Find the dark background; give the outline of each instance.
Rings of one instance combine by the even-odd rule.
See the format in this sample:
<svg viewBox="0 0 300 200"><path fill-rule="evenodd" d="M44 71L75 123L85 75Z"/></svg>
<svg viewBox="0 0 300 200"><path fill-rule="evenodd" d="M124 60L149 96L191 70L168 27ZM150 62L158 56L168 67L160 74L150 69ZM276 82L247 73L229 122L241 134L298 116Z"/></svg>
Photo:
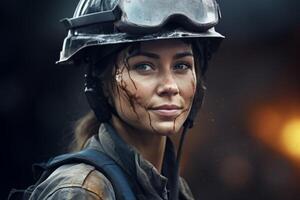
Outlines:
<svg viewBox="0 0 300 200"><path fill-rule="evenodd" d="M291 154L283 144L282 135L286 133L284 128L290 122L295 122L299 126L293 129L296 136L292 141L296 142L296 148L300 149L300 68L299 64L300 26L300 0L255 0L247 1L227 0L219 1L222 11L223 18L217 30L227 37L211 63L207 80L207 95L196 125L187 138L182 165L182 173L190 184L197 199L213 200L218 199L231 200L235 199L244 200L251 199L292 200L300 197L300 152ZM24 188L33 183L31 171L31 163L42 161L52 156L66 151L72 137L72 128L75 121L88 110L83 92L83 70L79 68L62 67L54 64L58 58L62 43L66 33L59 20L65 17L71 17L78 1L74 0L54 0L48 1L26 0L3 1L0 14L1 24L0 82L1 186L0 199L5 199L10 188Z"/></svg>

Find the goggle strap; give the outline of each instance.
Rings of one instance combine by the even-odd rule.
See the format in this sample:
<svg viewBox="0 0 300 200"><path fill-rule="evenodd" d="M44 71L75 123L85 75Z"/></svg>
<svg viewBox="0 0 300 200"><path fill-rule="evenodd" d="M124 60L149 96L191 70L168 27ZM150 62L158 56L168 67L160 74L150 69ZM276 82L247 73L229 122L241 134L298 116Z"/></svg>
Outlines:
<svg viewBox="0 0 300 200"><path fill-rule="evenodd" d="M112 22L116 21L121 18L122 11L121 10L118 5L115 8L109 11L100 12L89 14L74 18L66 18L59 21L62 23L63 23L67 30L81 27L93 24L101 23Z"/></svg>

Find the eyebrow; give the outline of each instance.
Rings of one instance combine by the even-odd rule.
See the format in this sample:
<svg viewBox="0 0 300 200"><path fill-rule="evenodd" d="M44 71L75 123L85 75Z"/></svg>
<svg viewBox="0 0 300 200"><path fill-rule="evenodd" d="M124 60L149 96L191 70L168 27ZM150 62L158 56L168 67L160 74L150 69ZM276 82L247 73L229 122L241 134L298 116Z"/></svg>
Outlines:
<svg viewBox="0 0 300 200"><path fill-rule="evenodd" d="M156 59L159 59L161 57L157 54L148 52L139 51L135 53L131 56L144 56Z"/></svg>
<svg viewBox="0 0 300 200"><path fill-rule="evenodd" d="M141 51L139 51L134 53L129 57L140 56L144 56L156 59L160 59L160 55L154 53ZM184 52L176 53L173 57L173 59L178 59L188 56L193 56L193 53L189 51Z"/></svg>
<svg viewBox="0 0 300 200"><path fill-rule="evenodd" d="M193 58L193 53L188 51L187 52L183 52L177 53L173 56L173 59L178 59L188 56L192 56Z"/></svg>

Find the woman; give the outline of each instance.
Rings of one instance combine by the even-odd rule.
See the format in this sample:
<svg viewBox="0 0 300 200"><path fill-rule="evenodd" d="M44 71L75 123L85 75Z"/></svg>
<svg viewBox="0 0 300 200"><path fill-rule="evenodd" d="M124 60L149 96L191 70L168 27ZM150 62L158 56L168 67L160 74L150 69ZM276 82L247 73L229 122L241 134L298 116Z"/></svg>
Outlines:
<svg viewBox="0 0 300 200"><path fill-rule="evenodd" d="M69 63L87 66L85 91L90 105L93 111L79 121L76 130L76 150L91 148L102 152L115 161L124 172L129 180L136 183L130 185L136 199L194 199L188 186L182 178L178 179L178 166L180 158L181 147L187 128L191 127L196 113L201 104L203 95L203 77L210 54L215 50L223 36L214 31L213 27L219 20L219 10L217 4L214 0L200 0L192 1L160 0L145 1L141 0L122 1L102 0L81 0L76 10L73 18L64 20L70 34L65 40L59 63ZM44 181L35 188L30 199L116 199L117 194L111 180L93 166L85 163L71 163L59 167ZM181 143L176 157L172 143L168 137L176 134L181 134Z"/></svg>

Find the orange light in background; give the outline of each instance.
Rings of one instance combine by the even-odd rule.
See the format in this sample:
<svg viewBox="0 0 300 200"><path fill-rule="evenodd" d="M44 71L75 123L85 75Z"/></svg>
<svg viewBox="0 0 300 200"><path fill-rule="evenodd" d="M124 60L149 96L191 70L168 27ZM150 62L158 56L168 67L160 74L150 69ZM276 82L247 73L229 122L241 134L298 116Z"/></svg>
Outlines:
<svg viewBox="0 0 300 200"><path fill-rule="evenodd" d="M259 106L254 110L252 111L250 129L251 127L251 132L254 136L273 149L288 158L292 161L300 168L300 104L294 105L285 103L273 104L269 103L263 106Z"/></svg>
<svg viewBox="0 0 300 200"><path fill-rule="evenodd" d="M281 135L282 137L282 143L283 147L287 153L294 157L299 159L300 161L300 118L296 119L293 119L287 122L283 128L282 131Z"/></svg>

